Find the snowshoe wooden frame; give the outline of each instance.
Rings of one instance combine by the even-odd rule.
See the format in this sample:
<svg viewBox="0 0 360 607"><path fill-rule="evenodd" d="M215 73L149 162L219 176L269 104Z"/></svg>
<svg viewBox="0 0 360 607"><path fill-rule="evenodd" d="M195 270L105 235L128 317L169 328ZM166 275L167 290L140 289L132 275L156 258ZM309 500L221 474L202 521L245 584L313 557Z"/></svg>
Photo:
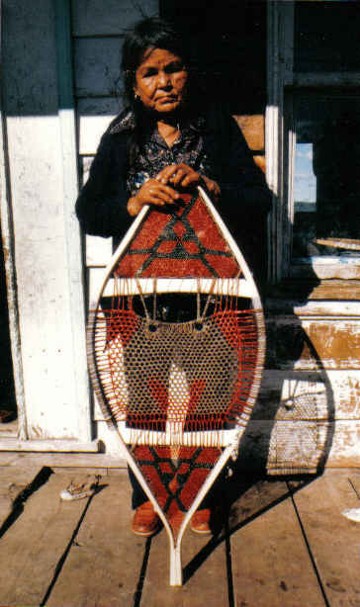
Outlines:
<svg viewBox="0 0 360 607"><path fill-rule="evenodd" d="M211 217L241 269L241 276L236 278L222 278L215 281L208 277L201 278L183 277L179 278L129 277L114 276L114 269L125 254L134 238L141 228L149 213L149 207L144 207L134 221L109 263L96 301L91 306L87 336L89 369L94 390L104 416L110 428L114 429L127 461L139 483L152 503L161 520L168 535L170 548L170 585L177 586L182 585L181 544L184 533L191 518L232 455L236 452L243 432L247 424L257 397L264 362L265 342L264 321L260 297L251 273L241 252L203 188L199 188L199 194L206 206ZM254 312L257 331L257 351L252 384L248 394L246 404L234 427L200 433L183 431L176 439L176 444L196 446L215 445L221 447L222 452L187 512L175 534L169 522L137 464L131 450L131 441L136 440L137 444L149 442L156 445L172 445L173 438L166 428L158 431L146 432L127 428L124 420L117 423L103 389L95 347L97 327L97 316L101 299L104 295L113 293L114 289L118 292L124 291L127 295L139 294L139 288L142 294L153 293L156 288L156 293L192 293L200 291L204 293L220 293L246 299Z"/></svg>

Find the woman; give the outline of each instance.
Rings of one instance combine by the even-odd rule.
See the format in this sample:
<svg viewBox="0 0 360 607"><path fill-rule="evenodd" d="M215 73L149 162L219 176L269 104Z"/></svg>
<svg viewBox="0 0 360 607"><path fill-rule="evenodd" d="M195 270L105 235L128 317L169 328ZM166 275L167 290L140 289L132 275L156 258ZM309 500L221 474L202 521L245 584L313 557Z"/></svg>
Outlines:
<svg viewBox="0 0 360 607"><path fill-rule="evenodd" d="M265 218L270 205L270 198L263 175L254 163L240 130L232 119L212 109L197 106L191 80L193 75L183 41L170 25L159 19L146 19L135 26L124 41L122 67L127 103L125 111L113 121L103 136L91 169L89 179L82 190L76 204L77 215L84 231L89 234L120 239L142 207L149 204L163 212L177 204L182 190L194 188L200 184L207 190L236 237L239 230L246 234L246 220L253 216L259 224ZM133 498L134 515L132 529L137 535L150 536L158 529L158 518L135 479L130 475L134 489ZM210 510L208 499L192 519L192 529L200 533L210 533ZM174 314L173 303L169 299L164 307L165 314ZM194 313L184 303L180 305L182 316Z"/></svg>

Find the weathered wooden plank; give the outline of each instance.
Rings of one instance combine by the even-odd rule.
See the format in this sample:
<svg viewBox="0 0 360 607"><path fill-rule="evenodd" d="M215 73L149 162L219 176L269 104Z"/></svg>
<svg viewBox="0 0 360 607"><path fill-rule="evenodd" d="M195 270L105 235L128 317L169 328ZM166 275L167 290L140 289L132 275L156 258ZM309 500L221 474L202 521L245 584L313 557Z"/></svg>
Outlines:
<svg viewBox="0 0 360 607"><path fill-rule="evenodd" d="M158 0L142 0L141 4L130 0L123 0L120 2L117 0L103 0L100 5L97 0L77 0L73 3L74 23L74 35L79 36L108 35L115 35L123 33L137 21L146 16L152 16L158 13Z"/></svg>
<svg viewBox="0 0 360 607"><path fill-rule="evenodd" d="M264 150L265 142L265 117L262 115L234 115L234 118L239 126L245 138L250 149L260 152L260 151Z"/></svg>
<svg viewBox="0 0 360 607"><path fill-rule="evenodd" d="M24 440L22 441L14 437L0 437L0 451L6 451L10 450L27 452L40 451L48 453L51 452L84 452L95 453L99 451L98 440L90 441L85 443L74 440L55 440L57 439L49 440L45 439L39 440Z"/></svg>
<svg viewBox="0 0 360 607"><path fill-rule="evenodd" d="M336 371L338 370L317 371L265 370L258 400L251 419L301 420L309 420L314 419L327 421L332 420L360 419L360 376L357 370Z"/></svg>
<svg viewBox="0 0 360 607"><path fill-rule="evenodd" d="M299 278L303 280L307 278L312 279L316 278L322 280L360 280L360 265L358 259L342 257L340 261L335 261L333 257L314 257L307 264L291 265L289 273L292 278Z"/></svg>
<svg viewBox="0 0 360 607"><path fill-rule="evenodd" d="M324 475L294 494L294 499L308 541L329 603L333 607L360 604L360 580L358 568L360 535L360 526L344 517L341 512L345 509L357 506L360 502L350 486L347 471L326 471Z"/></svg>
<svg viewBox="0 0 360 607"><path fill-rule="evenodd" d="M107 477L100 483L105 486L94 498L70 551L60 575L46 603L47 607L62 607L67 604L73 607L113 607L133 605L134 599L144 558L146 543L143 539L134 537L130 530L130 489L128 479L125 470L122 475Z"/></svg>
<svg viewBox="0 0 360 607"><path fill-rule="evenodd" d="M111 38L91 38L77 39L75 42L75 94L80 97L105 96L118 97L122 89L122 83L120 77L120 70L122 39L121 36Z"/></svg>
<svg viewBox="0 0 360 607"><path fill-rule="evenodd" d="M115 112L114 114L103 115L98 117L88 116L81 116L79 119L79 153L85 155L94 155L98 147L101 138L112 120L116 116ZM120 102L116 100L117 106Z"/></svg>
<svg viewBox="0 0 360 607"><path fill-rule="evenodd" d="M6 25L3 29L2 60L4 81L6 82L6 92L4 86L4 106L7 115L18 116L30 115L34 116L54 114L58 110L57 87L54 81L56 66L56 52L54 34L54 28L55 6L43 0L39 0L36 9L36 19L34 19L34 9L30 4L13 3L6 6L3 16Z"/></svg>
<svg viewBox="0 0 360 607"><path fill-rule="evenodd" d="M268 421L256 421L250 422L241 440L239 452L241 461L244 467L255 469L263 465L272 473L281 474L295 472L314 472L325 465L333 467L360 467L360 423L357 419L350 422L339 421L335 423L291 421L279 421L275 423Z"/></svg>
<svg viewBox="0 0 360 607"><path fill-rule="evenodd" d="M104 422L98 422L97 426L98 434L99 441L105 446L105 450L109 457L113 457L116 462L116 459L124 461L125 456L124 453L124 448L121 443L117 434L113 429L109 427L107 423L103 421ZM101 410L95 398L95 405L98 411Z"/></svg>
<svg viewBox="0 0 360 607"><path fill-rule="evenodd" d="M327 458L325 462L327 466L344 468L349 467L360 467L360 420L354 420L350 422L344 421L339 421L329 425L327 438L330 450Z"/></svg>
<svg viewBox="0 0 360 607"><path fill-rule="evenodd" d="M17 467L15 471L14 468L6 466L0 466L0 525L1 527L13 510L15 501L24 493L25 489L29 487L39 471L31 467Z"/></svg>
<svg viewBox="0 0 360 607"><path fill-rule="evenodd" d="M348 470L347 472L348 474L349 482L355 492L359 500L360 498L360 471L354 470ZM355 507L357 507L357 504L355 504Z"/></svg>
<svg viewBox="0 0 360 607"><path fill-rule="evenodd" d="M18 452L2 452L0 455L0 470L4 467L8 466L12 468L14 479L16 476L16 468L29 467L35 470L45 466L55 469L60 468L88 468L93 469L114 468L125 467L125 461L118 456L114 457L106 453L70 453Z"/></svg>
<svg viewBox="0 0 360 607"><path fill-rule="evenodd" d="M57 564L64 553L71 538L74 530L86 506L87 500L67 503L59 501L59 492L68 485L70 477L66 475L58 475L54 474L40 490L32 495L26 502L23 513L17 520L15 525L11 526L3 537L0 548L0 557L2 564L0 571L0 603L6 605L39 605L43 598L52 580Z"/></svg>
<svg viewBox="0 0 360 607"><path fill-rule="evenodd" d="M100 142L101 137L114 117L121 112L123 104L121 98L113 97L105 97L103 98L93 98L79 99L77 111L77 115L79 138L79 153L83 156L90 155L94 155Z"/></svg>
<svg viewBox="0 0 360 607"><path fill-rule="evenodd" d="M99 293L102 284L104 279L104 266L99 268L90 268L88 275L88 289L89 307L90 309L97 304L96 303ZM100 255L102 252L105 256L108 251L106 251L106 245L111 246L111 239L107 240L109 241L94 243L100 245L97 251L99 254L99 263L101 260Z"/></svg>
<svg viewBox="0 0 360 607"><path fill-rule="evenodd" d="M298 369L347 369L351 370L360 369L360 319L338 320L330 318L317 320L299 319L293 317L281 316L270 318L267 323L268 339L268 356L267 367L277 369L293 368Z"/></svg>
<svg viewBox="0 0 360 607"><path fill-rule="evenodd" d="M186 531L182 544L182 562L184 574L184 586L177 588L169 587L169 554L168 539L164 530L153 539L150 554L141 600L141 604L151 607L162 605L169 607L221 607L229 606L228 591L228 585L225 544L222 540L217 546L217 541L208 537L202 538L194 534L190 531ZM191 578L187 578L191 571ZM199 566L195 567L198 560Z"/></svg>
<svg viewBox="0 0 360 607"><path fill-rule="evenodd" d="M234 474L227 479L226 484L226 493L229 504L228 532L233 534L250 522L254 517L258 516L270 506L288 498L289 494L289 489L284 481L275 480L270 477L264 478L250 472L237 471L235 466Z"/></svg>
<svg viewBox="0 0 360 607"><path fill-rule="evenodd" d="M0 453L0 468L4 467L5 466L18 465L19 463L19 455L16 453L10 452Z"/></svg>
<svg viewBox="0 0 360 607"><path fill-rule="evenodd" d="M255 471L264 468L270 473L275 474L304 473L314 473L326 461L329 465L329 446L331 442L333 426L324 423L308 422L287 422L251 421L246 428L239 445L239 465L245 470L251 470ZM353 451L357 448L355 444Z"/></svg>
<svg viewBox="0 0 360 607"><path fill-rule="evenodd" d="M70 3L55 1L55 33L57 58L56 62L59 106L58 116L61 146L62 174L62 198L64 210L64 234L65 264L68 270L68 283L70 315L70 329L76 361L74 365L74 379L76 399L78 414L78 437L85 441L91 441L90 412L90 390L86 362L85 323L82 247L78 223L74 213L74 201L77 195L78 185L76 128L75 108L73 86L73 62L71 36L71 8Z"/></svg>
<svg viewBox="0 0 360 607"><path fill-rule="evenodd" d="M236 606L246 605L260 607L293 607L305 604L318 607L325 605L303 538L285 483L273 483L264 481L250 487L234 504L232 514L231 554Z"/></svg>
<svg viewBox="0 0 360 607"><path fill-rule="evenodd" d="M69 141L70 126L64 112L59 112L59 86L57 68L54 3L43 1L37 3L35 20L33 6L14 2L6 13L6 62L15 67L6 70L6 91L4 103L7 110L6 131L8 172L10 176L12 237L8 245L14 247L16 271L16 293L19 327L17 355L14 359L17 378L22 374L26 412L20 408L22 425L21 438L88 438L84 435L90 431L88 385L84 353L85 341L81 330L82 274L80 266L80 241L77 224L67 205L71 190L71 178L64 168L69 159L69 167L76 159Z"/></svg>
<svg viewBox="0 0 360 607"><path fill-rule="evenodd" d="M90 286L88 292L90 301L95 301L104 275L104 270L109 262L113 252L112 238L106 238L86 235L85 240L85 264L88 269L89 267L89 281ZM89 171L93 160L93 156L84 156L81 158L82 166L82 180L84 184L89 176ZM98 137L100 137L102 133L98 132ZM103 124L104 130L106 129L105 124ZM108 125L108 120L106 117L106 122Z"/></svg>
<svg viewBox="0 0 360 607"><path fill-rule="evenodd" d="M267 370L264 374L263 380L252 419L285 421L290 420L321 420L328 421L334 419L334 394L328 377L324 372L282 371Z"/></svg>
<svg viewBox="0 0 360 607"><path fill-rule="evenodd" d="M8 321L5 321L7 335L6 340L10 339L9 363L12 367L12 371L17 412L19 434L23 439L26 435L26 425L25 408L24 385L22 371L21 348L19 326L15 262L15 253L11 244L13 239L13 232L11 202L8 179L8 162L6 151L6 124L3 116L2 99L0 99L0 204L1 226L1 244L3 256L2 269L6 286L6 292L4 296L4 305L6 300ZM0 18L3 19L0 6Z"/></svg>
<svg viewBox="0 0 360 607"><path fill-rule="evenodd" d="M289 305L293 302L302 303L306 300L311 301L322 300L322 302L344 300L345 302L350 301L360 301L360 280L327 280L317 281L311 281L293 281L287 280L271 287L270 295L267 299L267 304L271 309L275 304L278 307Z"/></svg>
<svg viewBox="0 0 360 607"><path fill-rule="evenodd" d="M254 155L253 158L254 161L257 166L262 170L265 175L266 173L266 159L265 155Z"/></svg>
<svg viewBox="0 0 360 607"><path fill-rule="evenodd" d="M3 439L7 437L11 437L13 438L18 436L18 428L19 424L17 419L14 420L9 422L3 423L0 424L0 441Z"/></svg>
<svg viewBox="0 0 360 607"><path fill-rule="evenodd" d="M112 238L105 238L94 236L86 236L86 264L89 269L90 276L89 278L91 284L101 285L100 284L104 276L104 270L111 258L113 252L112 243ZM99 273L98 268L102 268ZM91 294L95 296L95 292Z"/></svg>
<svg viewBox="0 0 360 607"><path fill-rule="evenodd" d="M16 454L4 452L0 454L0 469L6 466L10 466L14 469L18 466L28 466L34 468L42 466L49 466L54 469L68 467L108 469L112 470L125 467L126 463L117 441L113 440L105 453L37 453L25 452ZM354 427L354 434L350 425L338 422L335 427L327 431L333 433L328 435L334 438L332 448L325 464L330 468L356 468L360 466L359 441L360 437L358 423ZM263 423L254 423L250 427L249 432L246 432L240 448L240 459L250 471L266 464L269 454L269 439L273 425L264 428ZM108 436L104 433L98 436L108 448ZM291 429L295 427L292 421L288 426L288 441L291 441ZM105 423L99 422L99 434ZM298 422L299 434L301 430L301 422ZM112 438L115 433L107 431ZM280 468L279 473L284 473ZM278 463L282 461L278 459Z"/></svg>
<svg viewBox="0 0 360 607"><path fill-rule="evenodd" d="M321 425L315 422L279 422L274 425L271 432L267 457L267 468L268 472L273 474L290 473L315 473L318 469L322 468L330 456L329 451L332 437L331 432L334 428L325 424Z"/></svg>
<svg viewBox="0 0 360 607"><path fill-rule="evenodd" d="M93 155L89 156L84 156L80 158L81 168L82 186L86 182L89 176L89 173L94 157Z"/></svg>
<svg viewBox="0 0 360 607"><path fill-rule="evenodd" d="M315 86L316 88L323 87L340 87L345 85L349 86L353 86L355 82L359 82L360 74L358 71L333 71L323 70L325 71L309 72L297 72L293 77L291 84L295 86L304 87L310 87ZM313 50L311 53L312 61L314 61Z"/></svg>
<svg viewBox="0 0 360 607"><path fill-rule="evenodd" d="M345 320L356 319L360 316L360 301L347 301L345 298L340 300L336 300L320 301L316 299L311 299L304 302L294 299L282 300L276 299L267 300L267 310L278 317L282 314L286 316L290 315L294 318L323 320L327 318L332 321L341 319Z"/></svg>

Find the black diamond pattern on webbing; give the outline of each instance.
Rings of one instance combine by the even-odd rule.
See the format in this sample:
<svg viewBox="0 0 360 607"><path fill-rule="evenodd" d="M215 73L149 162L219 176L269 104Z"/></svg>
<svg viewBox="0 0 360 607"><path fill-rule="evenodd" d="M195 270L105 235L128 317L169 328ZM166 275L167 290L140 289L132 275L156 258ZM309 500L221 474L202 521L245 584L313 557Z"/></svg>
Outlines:
<svg viewBox="0 0 360 607"><path fill-rule="evenodd" d="M187 508L181 499L181 493L195 469L201 469L209 471L213 469L214 465L214 461L208 462L197 462L199 455L203 454L203 448L194 449L194 451L190 457L184 457L183 453L176 464L170 457L160 456L155 447L148 447L154 459L146 459L137 458L138 464L141 470L145 466L149 466L155 470L157 475L156 482L160 482L162 486L166 491L167 495L167 499L163 510L165 514L168 511L173 500L176 501L178 509L183 512L187 512ZM177 473L178 465L184 468L184 464L187 464L187 470L180 474ZM174 481L176 475L177 487L175 491L170 488L170 483ZM151 478L143 472L144 476L148 478L149 487L153 490L153 483ZM169 471L164 473L164 463Z"/></svg>
<svg viewBox="0 0 360 607"><path fill-rule="evenodd" d="M197 194L195 194L180 217L174 213L170 213L171 218L153 245L149 248L137 249L131 249L128 251L129 255L149 255L135 274L139 277L156 259L179 260L192 260L199 259L202 263L214 277L219 277L218 273L207 258L208 255L229 258L233 255L223 250L213 249L209 249L205 247L197 235L188 218L189 213L197 200ZM175 242L176 246L169 252L160 252L159 249L163 243L168 241ZM184 246L182 242L194 242L197 246L197 252L190 253ZM181 238L176 234L175 225L181 223L184 229L184 233Z"/></svg>

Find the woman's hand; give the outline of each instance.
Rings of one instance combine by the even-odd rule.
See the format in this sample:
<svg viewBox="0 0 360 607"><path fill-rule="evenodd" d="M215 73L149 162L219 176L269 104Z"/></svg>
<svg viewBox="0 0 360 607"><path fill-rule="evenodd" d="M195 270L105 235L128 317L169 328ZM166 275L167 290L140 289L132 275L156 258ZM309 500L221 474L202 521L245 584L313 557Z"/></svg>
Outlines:
<svg viewBox="0 0 360 607"><path fill-rule="evenodd" d="M170 184L175 188L184 188L184 189L198 186L203 182L216 203L220 197L220 188L216 181L201 175L189 166L183 163L178 165L171 165L162 170L156 177L156 179L165 185Z"/></svg>
<svg viewBox="0 0 360 607"><path fill-rule="evenodd" d="M151 205L159 207L175 204L180 197L179 193L174 188L167 185L157 178L155 179L150 179L145 182L138 191L136 195L130 198L127 205L127 210L131 216L136 216L145 205Z"/></svg>
<svg viewBox="0 0 360 607"><path fill-rule="evenodd" d="M144 183L135 196L131 197L128 202L127 207L128 211L131 216L136 216L144 205L151 205L161 207L176 204L180 196L176 189L185 189L195 187L204 183L213 200L217 203L221 194L219 185L213 180L205 176L201 175L189 166L183 163L176 165L170 165L164 168L154 179L150 179Z"/></svg>
<svg viewBox="0 0 360 607"><path fill-rule="evenodd" d="M166 167L156 176L156 180L163 184L170 184L176 188L189 188L197 186L201 180L201 175L189 166L183 163L176 165L170 165Z"/></svg>
<svg viewBox="0 0 360 607"><path fill-rule="evenodd" d="M205 176L202 177L202 178L210 195L213 201L213 202L217 203L219 200L221 195L221 191L220 187L217 182Z"/></svg>

